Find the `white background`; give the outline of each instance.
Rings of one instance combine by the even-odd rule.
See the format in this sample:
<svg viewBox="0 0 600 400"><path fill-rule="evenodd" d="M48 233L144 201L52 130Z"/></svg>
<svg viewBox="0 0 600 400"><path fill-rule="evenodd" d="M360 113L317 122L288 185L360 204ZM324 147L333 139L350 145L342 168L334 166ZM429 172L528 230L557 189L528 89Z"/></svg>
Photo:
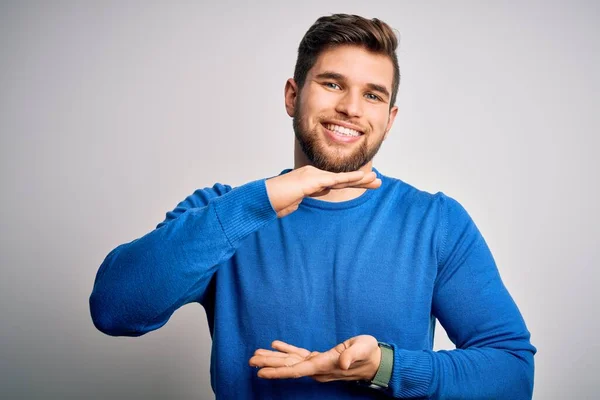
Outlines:
<svg viewBox="0 0 600 400"><path fill-rule="evenodd" d="M343 1L249 2L38 2L17 0L0 2L0 175L2 191L0 213L0 398L55 399L212 399L209 379L210 339L202 307L190 304L178 311L164 328L139 338L109 338L94 329L89 315L88 300L97 268L110 250L153 229L177 203L195 190L218 181L234 185L276 174L292 165L293 132L283 106L283 86L293 72L298 43L309 26L321 15L343 12L384 19L401 34L399 57L402 75L397 122L374 164L380 171L431 192L442 191L460 201L473 217L491 247L504 280L524 316L537 349L535 399L595 398L598 390L598 240L600 236L598 163L599 103L600 5L593 1L554 2L480 1ZM440 333L435 347L448 348L452 344Z"/></svg>

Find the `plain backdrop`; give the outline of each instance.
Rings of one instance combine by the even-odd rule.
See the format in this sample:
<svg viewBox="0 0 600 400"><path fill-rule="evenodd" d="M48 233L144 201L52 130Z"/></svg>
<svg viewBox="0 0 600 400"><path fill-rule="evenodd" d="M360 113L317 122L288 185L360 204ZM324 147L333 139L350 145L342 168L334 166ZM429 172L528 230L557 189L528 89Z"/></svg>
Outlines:
<svg viewBox="0 0 600 400"><path fill-rule="evenodd" d="M382 18L400 32L399 60L402 74L396 123L374 164L380 171L431 192L442 191L460 201L474 218L492 250L504 281L524 316L537 349L535 399L597 398L598 389L598 302L599 176L600 8L598 1L311 1L218 2L166 1L15 1L0 2L0 117L1 146L0 268L0 397L8 399L213 399L209 383L210 338L203 309L197 304L182 307L162 329L138 338L115 338L103 335L91 323L88 301L97 269L110 250L153 229L176 204L196 189L220 182L235 185L276 174L292 165L293 132L283 105L284 82L293 72L297 47L305 31L319 16L339 12ZM453 347L440 328L435 348Z"/></svg>

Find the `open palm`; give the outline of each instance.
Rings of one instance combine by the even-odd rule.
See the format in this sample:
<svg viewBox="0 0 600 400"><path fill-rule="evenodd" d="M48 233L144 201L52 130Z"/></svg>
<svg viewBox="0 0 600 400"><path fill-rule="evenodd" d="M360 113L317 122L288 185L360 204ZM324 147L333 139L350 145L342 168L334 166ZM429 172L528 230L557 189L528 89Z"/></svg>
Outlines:
<svg viewBox="0 0 600 400"><path fill-rule="evenodd" d="M377 340L373 336L365 335L360 335L345 341L325 352L309 351L277 340L272 343L273 350L261 349L256 350L249 362L250 366L259 367L258 376L266 379L284 379L305 377L311 377L320 382L326 382L336 380L354 381L359 380L371 380L376 373L381 359L381 355Z"/></svg>

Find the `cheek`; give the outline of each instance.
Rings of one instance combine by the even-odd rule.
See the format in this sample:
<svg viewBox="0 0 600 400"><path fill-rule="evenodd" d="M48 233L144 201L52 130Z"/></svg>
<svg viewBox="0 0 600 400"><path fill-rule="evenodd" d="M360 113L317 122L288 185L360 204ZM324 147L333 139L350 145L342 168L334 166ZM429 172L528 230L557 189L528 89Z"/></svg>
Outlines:
<svg viewBox="0 0 600 400"><path fill-rule="evenodd" d="M382 118L382 122L381 123L382 129L384 132L387 128L389 120L389 116L387 114L386 116Z"/></svg>
<svg viewBox="0 0 600 400"><path fill-rule="evenodd" d="M371 118L373 129L378 132L385 132L385 131L387 127L389 115L386 113L381 113L379 110L373 114Z"/></svg>
<svg viewBox="0 0 600 400"><path fill-rule="evenodd" d="M305 98L304 105L303 107L306 113L312 114L314 116L325 114L330 114L333 109L334 111L337 98L336 94L317 88L308 92Z"/></svg>

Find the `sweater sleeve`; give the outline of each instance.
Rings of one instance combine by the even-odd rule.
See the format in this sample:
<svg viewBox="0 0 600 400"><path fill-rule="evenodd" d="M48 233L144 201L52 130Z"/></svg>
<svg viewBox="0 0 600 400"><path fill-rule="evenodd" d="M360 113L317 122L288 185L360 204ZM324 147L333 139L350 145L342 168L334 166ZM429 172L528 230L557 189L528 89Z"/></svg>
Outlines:
<svg viewBox="0 0 600 400"><path fill-rule="evenodd" d="M442 241L439 246L438 271L432 302L432 313L440 322L456 346L456 350L444 351L411 351L394 346L394 367L389 389L395 398L410 398L479 399L487 398L510 399L531 399L533 390L535 349L530 342L530 334L516 305L502 282L493 257L481 234L463 207L456 201L440 193L437 197L440 202Z"/></svg>
<svg viewBox="0 0 600 400"><path fill-rule="evenodd" d="M233 189L227 186L217 185L210 189L198 190L181 203L152 231L140 238L119 246L109 253L99 268L89 302L93 322L100 331L112 336L138 336L163 326L176 309L192 301L200 301L218 265L230 259L242 239L276 218L268 197L264 180L258 180Z"/></svg>

